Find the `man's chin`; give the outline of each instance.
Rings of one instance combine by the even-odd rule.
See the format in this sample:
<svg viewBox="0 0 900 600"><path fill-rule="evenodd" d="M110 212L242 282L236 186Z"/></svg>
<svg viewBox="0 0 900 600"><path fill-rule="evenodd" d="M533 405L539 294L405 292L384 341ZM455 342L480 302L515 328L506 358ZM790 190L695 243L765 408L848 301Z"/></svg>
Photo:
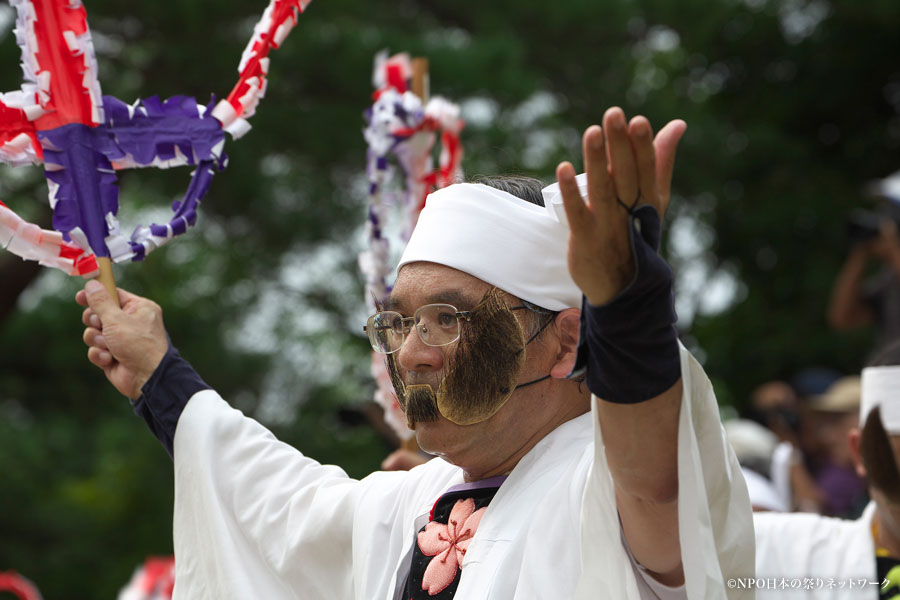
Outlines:
<svg viewBox="0 0 900 600"><path fill-rule="evenodd" d="M438 421L441 416L438 410L436 395L432 387L427 384L415 384L406 386L405 411L408 424L411 429L414 429L416 424L421 423L428 423Z"/></svg>
<svg viewBox="0 0 900 600"><path fill-rule="evenodd" d="M456 426L450 422L443 418L436 421L424 422L415 423L413 427L417 444L422 451L435 456L446 458L448 450L448 445L455 436L451 429Z"/></svg>

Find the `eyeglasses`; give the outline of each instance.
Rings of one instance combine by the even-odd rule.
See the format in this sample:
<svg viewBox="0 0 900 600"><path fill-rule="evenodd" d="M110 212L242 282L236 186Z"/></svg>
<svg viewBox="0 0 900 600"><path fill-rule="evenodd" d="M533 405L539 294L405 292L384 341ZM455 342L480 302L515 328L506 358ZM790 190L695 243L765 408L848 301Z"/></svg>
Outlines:
<svg viewBox="0 0 900 600"><path fill-rule="evenodd" d="M370 316L364 329L374 351L388 355L399 350L405 338L414 326L421 341L427 345L436 347L450 344L460 338L460 319L469 321L472 315L471 311L458 311L454 306L447 304L428 304L417 309L412 317L405 317L396 311L381 311Z"/></svg>
<svg viewBox="0 0 900 600"><path fill-rule="evenodd" d="M451 344L460 338L461 318L468 322L472 319L473 311L458 311L454 306L447 304L429 304L421 307L415 311L413 317L406 317L395 311L380 311L370 316L363 330L368 336L372 348L378 353L391 354L399 350L414 325L420 338L426 345L437 347ZM521 305L509 307L509 310L528 310L536 314L548 317L534 334L525 342L527 346L554 320L558 312L545 309L523 300Z"/></svg>

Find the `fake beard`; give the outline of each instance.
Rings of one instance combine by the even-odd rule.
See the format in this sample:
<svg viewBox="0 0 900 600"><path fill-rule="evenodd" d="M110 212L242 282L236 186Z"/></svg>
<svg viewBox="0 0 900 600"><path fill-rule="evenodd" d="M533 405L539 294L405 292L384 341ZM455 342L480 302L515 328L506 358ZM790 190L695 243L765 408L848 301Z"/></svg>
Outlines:
<svg viewBox="0 0 900 600"><path fill-rule="evenodd" d="M461 335L455 350L446 360L447 368L436 393L429 384L405 384L396 363L396 353L387 355L388 369L399 403L406 414L409 428L413 428L416 422L434 422L441 416L459 425L470 425L486 420L502 407L514 391L525 361L524 351L525 343L524 332L520 323L503 299L501 290L491 288L472 311L471 319L462 326Z"/></svg>

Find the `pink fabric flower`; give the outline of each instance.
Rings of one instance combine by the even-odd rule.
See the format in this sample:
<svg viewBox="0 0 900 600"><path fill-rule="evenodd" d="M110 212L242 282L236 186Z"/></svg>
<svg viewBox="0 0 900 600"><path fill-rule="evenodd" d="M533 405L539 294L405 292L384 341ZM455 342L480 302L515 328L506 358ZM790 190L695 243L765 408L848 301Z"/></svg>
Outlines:
<svg viewBox="0 0 900 600"><path fill-rule="evenodd" d="M430 595L436 595L445 589L452 583L463 560L470 542L474 535L487 507L474 511L475 503L472 498L457 501L452 510L447 525L432 521L417 536L419 548L425 556L433 556L424 573L422 587Z"/></svg>

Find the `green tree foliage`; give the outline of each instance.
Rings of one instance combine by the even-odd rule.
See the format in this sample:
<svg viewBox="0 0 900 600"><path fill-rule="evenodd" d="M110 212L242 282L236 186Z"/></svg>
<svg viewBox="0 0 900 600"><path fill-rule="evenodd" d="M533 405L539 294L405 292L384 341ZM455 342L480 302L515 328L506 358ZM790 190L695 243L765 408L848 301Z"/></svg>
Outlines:
<svg viewBox="0 0 900 600"><path fill-rule="evenodd" d="M814 363L854 371L866 353L869 335L839 336L828 331L823 317L830 289L846 248L842 230L847 209L860 203L860 185L897 169L900 132L899 7L895 1L808 0L571 0L561 3L501 0L476 5L445 0L315 1L281 50L273 54L268 92L247 136L227 143L230 166L215 179L195 230L138 264L116 268L121 286L160 302L172 340L221 394L303 451L361 477L376 467L389 448L368 426L352 426L347 415L369 398L368 351L359 329L365 316L355 256L361 247L365 197L362 111L370 100L372 57L384 47L430 58L432 90L462 103L467 175L519 172L549 180L559 159L579 157L580 132L613 104L647 115L656 126L678 116L690 124L677 164L667 252L678 272L683 338L704 360L722 401L740 406L754 385ZM49 600L111 598L146 555L171 553L171 463L124 401L84 358L79 309L71 298L82 282L44 271L20 296L8 261L0 263L0 287L19 297L16 309L0 322L0 569L16 569L37 582ZM225 96L233 85L241 52L265 1L208 0L135 2L86 0L105 92L127 101L151 95ZM187 170L120 172L122 225L159 220L188 184ZM39 168L0 170L0 199L30 218L39 219L47 192ZM5 91L20 86L9 7L3 4L0 83Z"/></svg>

